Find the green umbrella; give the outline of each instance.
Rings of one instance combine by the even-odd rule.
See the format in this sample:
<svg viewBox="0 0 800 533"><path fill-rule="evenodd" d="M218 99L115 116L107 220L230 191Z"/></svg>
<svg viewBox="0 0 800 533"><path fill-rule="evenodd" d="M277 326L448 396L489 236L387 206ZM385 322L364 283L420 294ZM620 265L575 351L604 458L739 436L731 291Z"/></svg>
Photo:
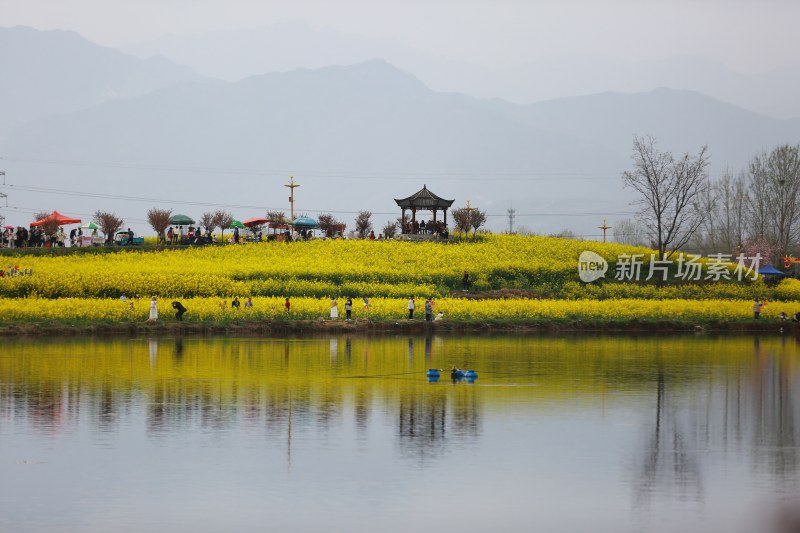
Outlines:
<svg viewBox="0 0 800 533"><path fill-rule="evenodd" d="M300 217L294 220L294 225L299 228L307 228L312 229L319 228L318 222L310 217Z"/></svg>
<svg viewBox="0 0 800 533"><path fill-rule="evenodd" d="M228 229L236 229L234 228L244 229L245 227L244 225L241 221L235 220L229 225Z"/></svg>
<svg viewBox="0 0 800 533"><path fill-rule="evenodd" d="M92 230L99 229L99 226L93 222L88 222L81 225L80 228L85 229L90 229Z"/></svg>
<svg viewBox="0 0 800 533"><path fill-rule="evenodd" d="M185 215L181 214L177 214L170 217L169 222L172 225L190 225L196 223L193 219Z"/></svg>

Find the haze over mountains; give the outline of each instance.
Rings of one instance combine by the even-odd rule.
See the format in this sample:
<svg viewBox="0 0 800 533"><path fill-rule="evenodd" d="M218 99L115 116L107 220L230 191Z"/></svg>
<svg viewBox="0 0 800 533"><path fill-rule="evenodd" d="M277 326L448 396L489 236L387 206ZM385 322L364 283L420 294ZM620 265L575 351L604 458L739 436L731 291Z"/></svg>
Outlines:
<svg viewBox="0 0 800 533"><path fill-rule="evenodd" d="M0 138L16 125L35 118L78 110L110 100L136 96L183 81L196 81L203 78L188 67L177 65L161 57L155 56L142 60L115 50L95 45L74 32L64 31L41 31L24 27L0 28L0 72L4 73L0 88Z"/></svg>
<svg viewBox="0 0 800 533"><path fill-rule="evenodd" d="M425 185L462 207L468 199L490 213L490 227L497 231L507 228L506 209L513 204L518 214L517 224L543 233L569 228L589 236L606 215L610 221L632 211L629 194L621 189L620 173L629 168L632 135L654 135L662 149L696 151L703 144L709 145L714 173L744 168L751 156L780 143L800 143L800 120L777 120L692 91L662 88L634 94L604 93L543 101L525 105L433 90L415 76L381 59L351 65L261 73L231 83L202 77L193 70L165 60L142 60L91 43L74 34L15 28L0 31L0 43L15 38L14 54L0 51L0 64L16 68L0 108L2 124L17 123L0 147L8 180L18 188L8 190L13 206L45 210L59 208L80 214L102 209L116 211L142 230L145 211L157 204L193 215L223 206L244 218L262 213L266 207L288 210L286 182L290 174L299 180L298 212L330 211L350 225L357 210L372 209L378 226L399 215L392 199L407 196ZM281 55L281 48L264 48L264 55ZM22 208L20 224L30 217Z"/></svg>
<svg viewBox="0 0 800 533"><path fill-rule="evenodd" d="M742 107L778 118L800 118L800 65L751 74L735 71L718 62L690 56L673 57L647 61L633 61L601 56L555 55L523 65L501 68L488 68L477 64L454 61L423 52L389 39L379 39L342 33L330 28L316 30L302 20L243 31L220 31L189 35L169 35L156 40L127 46L123 50L143 58L159 54L211 77L234 81L255 74L299 68L317 68L332 65L348 65L380 57L401 69L412 73L433 90L463 93L482 98L502 98L517 103L527 104L542 100L612 91L628 93L649 91L660 87L693 90Z"/></svg>

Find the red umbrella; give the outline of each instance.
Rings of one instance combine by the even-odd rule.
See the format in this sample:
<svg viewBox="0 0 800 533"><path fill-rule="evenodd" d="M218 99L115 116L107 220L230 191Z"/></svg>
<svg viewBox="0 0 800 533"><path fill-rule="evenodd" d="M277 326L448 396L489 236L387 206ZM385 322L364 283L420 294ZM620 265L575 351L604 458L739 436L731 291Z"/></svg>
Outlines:
<svg viewBox="0 0 800 533"><path fill-rule="evenodd" d="M80 219L71 218L63 215L56 211L53 212L53 213L42 219L36 221L30 224L31 227L38 226L42 225L48 221L52 220L56 220L59 225L81 223Z"/></svg>
<svg viewBox="0 0 800 533"><path fill-rule="evenodd" d="M266 218L262 217L253 217L242 222L243 225L247 227L258 226L268 223L270 220Z"/></svg>

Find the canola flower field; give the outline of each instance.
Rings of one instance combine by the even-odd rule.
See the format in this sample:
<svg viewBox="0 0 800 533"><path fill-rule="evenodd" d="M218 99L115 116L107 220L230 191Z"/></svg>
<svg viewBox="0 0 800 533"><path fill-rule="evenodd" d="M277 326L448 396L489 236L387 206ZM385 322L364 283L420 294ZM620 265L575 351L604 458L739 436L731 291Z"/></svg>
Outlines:
<svg viewBox="0 0 800 533"><path fill-rule="evenodd" d="M694 323L752 321L752 308L746 300L650 300L628 299L592 300L537 300L531 299L475 300L447 298L434 300L434 313L442 312L446 320L477 321L504 321L524 323L552 321L594 321L598 322L667 321ZM0 303L0 323L18 322L57 321L67 323L144 321L148 319L150 299L119 300L106 298L18 299L1 298ZM287 313L283 307L284 299L275 297L254 298L252 309L222 307L219 298L200 298L180 299L188 310L184 321L223 323L240 320L315 320L329 317L330 300L310 297L291 298L291 310ZM406 300L394 298L372 298L367 309L362 301L354 301L353 318L385 321L399 321L407 318ZM800 311L800 302L776 302L767 306L762 312L764 319L776 319L782 310L788 313ZM158 300L159 320L175 321L170 299ZM424 320L423 301L417 300L416 320ZM340 319L344 316L344 301L339 298Z"/></svg>
<svg viewBox="0 0 800 533"><path fill-rule="evenodd" d="M613 266L619 255L638 253L649 259L652 250L621 245L552 238L496 235L452 243L340 240L129 250L0 256L0 268L30 270L33 274L0 278L0 323L51 321L137 321L147 319L150 297L157 296L160 314L173 319L169 302L178 298L189 310L186 321L223 322L242 319L260 320L315 319L328 317L331 296L338 298L340 315L344 316L344 298L354 298L354 317L396 321L405 317L408 296L416 297L417 316L423 314L426 297L435 301L434 313L443 313L446 320L570 321L579 320L613 321L628 320L729 321L752 319L752 299L765 298L773 303L762 311L767 318L784 311L791 315L800 310L800 280L786 280L774 287L766 286L762 280L652 283L614 280ZM577 259L584 250L592 250L612 264L604 281L587 284L578 280ZM470 274L470 293L502 289L516 289L517 299L474 300L461 297L463 272ZM228 306L234 296L243 301L252 296L254 308L234 310ZM285 296L291 298L291 312L287 316L283 306ZM363 298L370 300L369 309L364 307Z"/></svg>

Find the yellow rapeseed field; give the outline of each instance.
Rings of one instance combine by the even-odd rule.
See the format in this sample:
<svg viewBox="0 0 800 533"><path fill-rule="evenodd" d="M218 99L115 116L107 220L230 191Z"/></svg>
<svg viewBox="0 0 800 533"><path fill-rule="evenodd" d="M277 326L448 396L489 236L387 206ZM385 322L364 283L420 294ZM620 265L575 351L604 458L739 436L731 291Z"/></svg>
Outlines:
<svg viewBox="0 0 800 533"><path fill-rule="evenodd" d="M766 287L761 280L657 284L613 280L613 268L602 282L584 284L577 277L577 258L585 250L593 251L612 263L622 254L641 254L648 260L652 251L644 248L555 238L499 236L449 243L349 240L317 240L293 243L274 243L114 251L93 250L67 254L41 253L0 257L0 268L30 270L33 274L0 278L0 321L75 320L141 320L147 317L150 296L158 297L161 315L171 315L170 302L179 298L189 309L186 320L215 321L246 317L260 320L284 317L283 298L292 297L291 318L314 319L328 316L331 296L336 296L343 316L345 296L353 297L357 317L367 317L362 298L370 299L369 318L384 320L402 319L406 314L407 297L417 297L417 314L422 314L425 297L435 299L435 313L442 312L446 319L477 320L734 320L751 318L753 297L784 301L766 308L765 315L800 312L800 280L786 280L776 288ZM515 299L475 301L459 298L463 273L468 271L474 292L495 289L519 289ZM236 296L242 301L253 296L254 309L236 311L220 304ZM119 300L124 293L131 300Z"/></svg>
<svg viewBox="0 0 800 533"><path fill-rule="evenodd" d="M521 299L499 300L471 300L455 298L434 299L434 314L442 313L445 320L465 320L482 321L497 320L526 322L537 321L658 321L669 320L694 322L751 320L753 314L750 301L732 300L643 300L629 299L607 300L543 300ZM122 300L108 298L68 298L52 299L30 298L14 299L0 298L0 322L72 321L144 321L148 319L150 299ZM284 299L275 297L253 297L253 309L231 309L230 301L214 297L180 299L188 311L184 317L186 321L214 322L240 320L329 319L330 299L303 297L291 298L291 309L288 314L284 308ZM361 300L354 300L354 319L368 318L376 320L403 320L407 319L406 300L393 298L372 298L368 309ZM782 310L789 313L800 311L800 302L768 304L761 315L766 319L775 319ZM174 312L169 299L159 299L159 321L175 321ZM424 320L424 300L417 300L416 320ZM339 298L340 316L343 316L344 300Z"/></svg>

